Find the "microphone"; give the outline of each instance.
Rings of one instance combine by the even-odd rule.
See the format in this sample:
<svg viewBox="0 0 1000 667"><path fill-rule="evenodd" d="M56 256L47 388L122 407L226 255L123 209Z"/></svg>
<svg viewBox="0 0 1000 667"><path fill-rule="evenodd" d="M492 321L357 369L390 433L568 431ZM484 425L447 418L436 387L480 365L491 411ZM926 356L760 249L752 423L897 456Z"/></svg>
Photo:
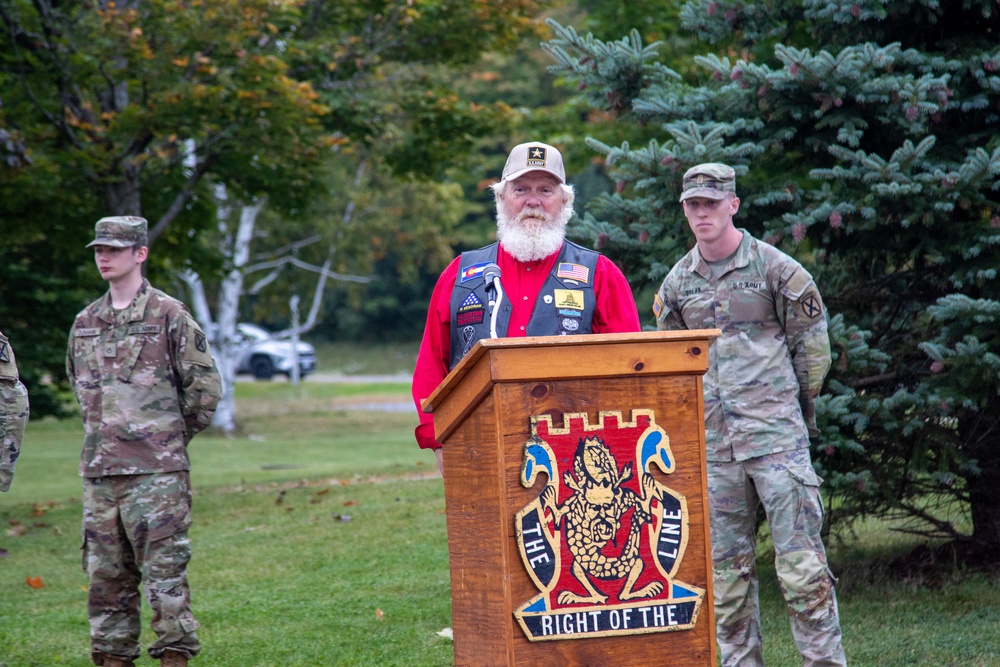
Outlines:
<svg viewBox="0 0 1000 667"><path fill-rule="evenodd" d="M487 289L490 296L489 305L491 309L495 304L495 293L502 291L498 283L501 276L501 271L499 267L496 263L488 263L483 269L481 274L487 285Z"/></svg>
<svg viewBox="0 0 1000 667"><path fill-rule="evenodd" d="M498 338L496 328L498 315L500 310L499 305L503 297L503 293L501 281L501 271L499 267L496 263L489 263L484 268L482 272L483 278L487 285L487 292L489 296L489 307L491 312L490 323L490 328L491 338Z"/></svg>

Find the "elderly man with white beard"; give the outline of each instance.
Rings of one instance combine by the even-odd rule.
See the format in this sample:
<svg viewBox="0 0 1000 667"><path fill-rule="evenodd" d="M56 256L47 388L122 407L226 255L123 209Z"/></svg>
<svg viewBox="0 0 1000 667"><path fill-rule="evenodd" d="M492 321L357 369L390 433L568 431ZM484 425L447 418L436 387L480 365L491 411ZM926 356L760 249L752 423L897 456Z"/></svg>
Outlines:
<svg viewBox="0 0 1000 667"><path fill-rule="evenodd" d="M439 277L432 295L412 383L412 394L421 421L414 431L420 448L435 450L438 466L442 470L441 444L434 437L433 415L422 413L420 405L470 349L481 338L631 332L641 330L632 291L622 272L608 258L565 239L565 228L573 213L574 189L566 181L562 157L557 148L537 141L518 145L511 151L499 182L493 186L497 212L497 242L456 257Z"/></svg>

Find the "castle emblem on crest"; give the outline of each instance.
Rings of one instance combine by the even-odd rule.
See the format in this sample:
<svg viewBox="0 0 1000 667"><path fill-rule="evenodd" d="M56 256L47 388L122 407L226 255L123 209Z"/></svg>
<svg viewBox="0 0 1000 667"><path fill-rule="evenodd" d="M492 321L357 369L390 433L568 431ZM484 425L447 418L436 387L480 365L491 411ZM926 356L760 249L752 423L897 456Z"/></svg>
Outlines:
<svg viewBox="0 0 1000 667"><path fill-rule="evenodd" d="M542 472L548 477L540 494L517 514L514 525L524 567L541 593L514 612L529 641L555 640L693 629L705 591L674 579L688 540L688 515L685 497L658 482L650 473L652 465L669 475L676 466L666 433L656 424L653 410L633 410L631 422L623 423L621 412L600 412L598 425L590 427L586 413L565 414L563 429L554 428L551 415L532 416L531 439L525 444L520 483L530 489Z"/></svg>

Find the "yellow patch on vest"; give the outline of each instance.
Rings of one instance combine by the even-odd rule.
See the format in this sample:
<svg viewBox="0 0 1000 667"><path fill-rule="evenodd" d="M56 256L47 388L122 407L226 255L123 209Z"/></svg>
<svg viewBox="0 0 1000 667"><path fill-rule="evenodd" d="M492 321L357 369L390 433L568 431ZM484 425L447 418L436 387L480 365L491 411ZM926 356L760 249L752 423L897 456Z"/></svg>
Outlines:
<svg viewBox="0 0 1000 667"><path fill-rule="evenodd" d="M584 310L584 294L582 290L572 290L554 289L555 304L557 308L565 308L577 310Z"/></svg>

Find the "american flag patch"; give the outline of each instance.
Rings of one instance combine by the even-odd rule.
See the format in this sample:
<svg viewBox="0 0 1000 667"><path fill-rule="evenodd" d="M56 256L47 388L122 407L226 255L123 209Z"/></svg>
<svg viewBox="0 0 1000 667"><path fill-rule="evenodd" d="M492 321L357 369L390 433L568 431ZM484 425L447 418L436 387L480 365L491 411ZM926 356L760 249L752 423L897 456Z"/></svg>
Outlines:
<svg viewBox="0 0 1000 667"><path fill-rule="evenodd" d="M463 283L476 278L480 275L489 262L483 262L471 265L461 270L460 277L460 282Z"/></svg>
<svg viewBox="0 0 1000 667"><path fill-rule="evenodd" d="M459 307L459 312L463 312L474 309L481 309L483 306L482 301L478 298L474 292L471 292Z"/></svg>
<svg viewBox="0 0 1000 667"><path fill-rule="evenodd" d="M589 277L589 268L582 265L571 263L559 263L557 273L557 278L562 278L574 280L587 284Z"/></svg>

